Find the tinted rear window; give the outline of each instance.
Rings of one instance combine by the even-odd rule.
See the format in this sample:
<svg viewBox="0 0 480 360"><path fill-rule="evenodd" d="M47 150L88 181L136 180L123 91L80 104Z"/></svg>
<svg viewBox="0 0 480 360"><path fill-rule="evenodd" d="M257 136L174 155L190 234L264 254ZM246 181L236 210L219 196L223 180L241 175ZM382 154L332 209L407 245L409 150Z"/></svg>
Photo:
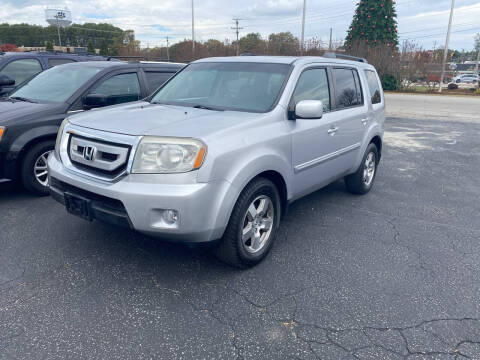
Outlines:
<svg viewBox="0 0 480 360"><path fill-rule="evenodd" d="M152 93L167 81L174 73L172 72L159 72L147 71L145 72L149 88L150 93Z"/></svg>
<svg viewBox="0 0 480 360"><path fill-rule="evenodd" d="M354 70L350 69L338 68L334 68L333 71L335 83L335 92L336 108L341 109L361 105L363 102L360 85L358 79L358 73Z"/></svg>

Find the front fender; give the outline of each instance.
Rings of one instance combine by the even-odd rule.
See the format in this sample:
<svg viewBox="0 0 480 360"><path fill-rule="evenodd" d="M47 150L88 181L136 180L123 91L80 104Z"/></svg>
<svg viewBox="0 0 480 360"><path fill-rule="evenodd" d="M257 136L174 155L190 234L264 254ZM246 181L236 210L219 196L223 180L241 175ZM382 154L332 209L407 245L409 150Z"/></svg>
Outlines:
<svg viewBox="0 0 480 360"><path fill-rule="evenodd" d="M243 157L229 163L229 169L225 168L225 174L224 178L231 184L229 191L225 194L217 220L216 228L226 227L236 202L241 193L245 187L253 178L266 171L274 171L280 174L283 178L286 184L287 190L287 198L290 197L291 169L287 159L278 154L269 153L256 157Z"/></svg>
<svg viewBox="0 0 480 360"><path fill-rule="evenodd" d="M59 126L55 125L44 125L46 126L37 127L27 131L23 133L15 139L14 139L9 148L9 153L13 156L17 156L24 149L27 144L33 140L43 137L54 137L58 134Z"/></svg>

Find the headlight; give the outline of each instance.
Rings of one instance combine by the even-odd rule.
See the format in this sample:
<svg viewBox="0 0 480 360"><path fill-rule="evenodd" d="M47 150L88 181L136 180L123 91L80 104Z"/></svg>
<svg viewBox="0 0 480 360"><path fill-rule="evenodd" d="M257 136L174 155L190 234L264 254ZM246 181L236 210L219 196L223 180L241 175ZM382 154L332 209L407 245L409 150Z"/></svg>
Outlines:
<svg viewBox="0 0 480 360"><path fill-rule="evenodd" d="M145 136L141 141L136 151L132 168L132 173L177 173L186 172L200 168L203 162L207 148L205 144L199 140L187 138L179 138L157 137Z"/></svg>
<svg viewBox="0 0 480 360"><path fill-rule="evenodd" d="M0 127L0 142L2 139L2 137L6 129L5 127L1 126Z"/></svg>
<svg viewBox="0 0 480 360"><path fill-rule="evenodd" d="M57 134L54 153L58 161L59 160L60 161L61 160L60 155L60 150L61 140L64 128L67 123L68 125L68 118L65 118L61 124L61 125Z"/></svg>

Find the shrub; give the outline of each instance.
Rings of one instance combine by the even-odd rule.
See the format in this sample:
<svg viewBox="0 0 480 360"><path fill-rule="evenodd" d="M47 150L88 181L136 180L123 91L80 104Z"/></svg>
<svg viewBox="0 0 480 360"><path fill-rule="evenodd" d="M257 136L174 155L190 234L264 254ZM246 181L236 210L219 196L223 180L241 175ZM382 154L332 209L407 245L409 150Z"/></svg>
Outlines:
<svg viewBox="0 0 480 360"><path fill-rule="evenodd" d="M451 90L455 90L459 88L457 84L455 83L449 83L448 85L448 89Z"/></svg>
<svg viewBox="0 0 480 360"><path fill-rule="evenodd" d="M396 77L391 74L384 74L381 79L382 85L384 90L387 90L394 91L398 89L398 83Z"/></svg>

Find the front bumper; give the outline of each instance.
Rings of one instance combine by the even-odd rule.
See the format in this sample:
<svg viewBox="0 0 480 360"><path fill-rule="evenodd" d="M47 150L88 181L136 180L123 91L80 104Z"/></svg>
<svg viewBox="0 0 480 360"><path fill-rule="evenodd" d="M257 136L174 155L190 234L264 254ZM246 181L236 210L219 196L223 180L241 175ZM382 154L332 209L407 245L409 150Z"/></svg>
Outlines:
<svg viewBox="0 0 480 360"><path fill-rule="evenodd" d="M16 180L18 176L17 177L18 170L17 172L18 166L17 162L18 154L14 153L4 152L0 151L0 180L5 179L12 180Z"/></svg>
<svg viewBox="0 0 480 360"><path fill-rule="evenodd" d="M130 174L115 182L107 182L78 174L66 168L54 156L50 156L48 161L51 192L52 196L61 203L65 204L65 193L79 196L88 200L91 205L90 218L108 222L116 225L129 227L143 233L169 240L188 242L206 242L218 239L222 236L228 222L230 213L236 200L237 192L228 181L220 180L207 183L196 183L196 171L182 174ZM164 211L169 209L178 211L178 221L173 225L166 224L163 217Z"/></svg>

